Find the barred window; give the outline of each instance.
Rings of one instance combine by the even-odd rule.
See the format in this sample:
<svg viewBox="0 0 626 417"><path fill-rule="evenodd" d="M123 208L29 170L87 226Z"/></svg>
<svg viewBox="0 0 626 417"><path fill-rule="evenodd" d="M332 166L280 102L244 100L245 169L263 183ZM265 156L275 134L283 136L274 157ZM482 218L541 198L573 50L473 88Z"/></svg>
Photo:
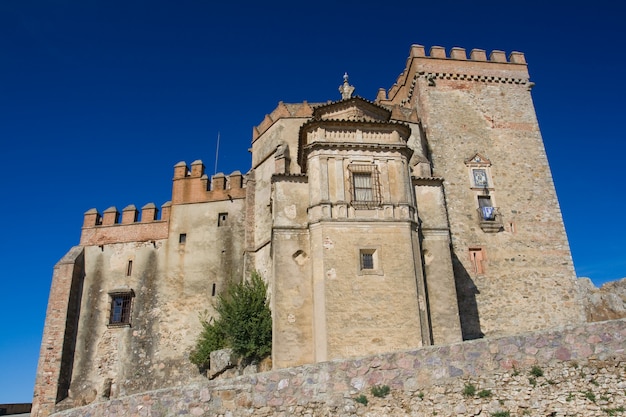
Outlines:
<svg viewBox="0 0 626 417"><path fill-rule="evenodd" d="M370 250L371 251L361 251L361 269L364 270L373 270L374 268L374 252Z"/></svg>
<svg viewBox="0 0 626 417"><path fill-rule="evenodd" d="M352 199L352 205L356 208L373 208L379 206L381 203L378 178L378 173L375 165L371 164L372 165L350 165L349 170L351 175Z"/></svg>
<svg viewBox="0 0 626 417"><path fill-rule="evenodd" d="M135 293L132 291L110 293L111 301L109 324L111 326L125 326L130 325L132 299Z"/></svg>
<svg viewBox="0 0 626 417"><path fill-rule="evenodd" d="M381 257L380 248L358 248L358 266L357 275L383 275L383 271L381 263Z"/></svg>

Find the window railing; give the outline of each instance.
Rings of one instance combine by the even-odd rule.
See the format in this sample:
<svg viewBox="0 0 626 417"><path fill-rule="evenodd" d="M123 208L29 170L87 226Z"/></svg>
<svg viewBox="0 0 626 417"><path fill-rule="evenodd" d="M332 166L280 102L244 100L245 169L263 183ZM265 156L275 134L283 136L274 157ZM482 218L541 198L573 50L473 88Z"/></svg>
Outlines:
<svg viewBox="0 0 626 417"><path fill-rule="evenodd" d="M353 164L348 167L351 175L351 202L352 206L358 209L372 209L380 206L381 202L381 193L380 195L378 172L374 164L368 165Z"/></svg>

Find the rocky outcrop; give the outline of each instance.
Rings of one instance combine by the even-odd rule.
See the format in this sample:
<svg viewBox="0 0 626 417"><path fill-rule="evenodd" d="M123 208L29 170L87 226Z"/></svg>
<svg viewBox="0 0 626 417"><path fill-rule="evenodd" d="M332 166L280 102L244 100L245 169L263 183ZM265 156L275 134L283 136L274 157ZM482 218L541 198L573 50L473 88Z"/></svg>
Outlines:
<svg viewBox="0 0 626 417"><path fill-rule="evenodd" d="M599 288L596 287L589 278L580 278L577 280L579 292L584 303L586 316L588 322L596 322L617 319L626 317L626 278L606 283Z"/></svg>

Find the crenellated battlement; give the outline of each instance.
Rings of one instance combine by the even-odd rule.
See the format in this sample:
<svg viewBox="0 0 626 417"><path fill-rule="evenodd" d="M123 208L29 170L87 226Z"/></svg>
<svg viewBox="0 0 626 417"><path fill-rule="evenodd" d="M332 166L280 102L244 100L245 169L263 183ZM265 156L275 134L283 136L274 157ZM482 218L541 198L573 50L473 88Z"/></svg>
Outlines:
<svg viewBox="0 0 626 417"><path fill-rule="evenodd" d="M500 50L494 50L489 53L482 49L472 49L468 55L466 48L454 47L447 51L444 47L438 46L431 47L428 55L424 46L420 45L412 45L405 69L387 93L383 88L379 90L376 100L378 104L408 106L420 81L427 87L436 87L438 80L453 80L486 83L518 84L530 88L533 84L529 80L525 57L523 53L514 51L507 56L505 52Z"/></svg>
<svg viewBox="0 0 626 417"><path fill-rule="evenodd" d="M169 220L172 202L167 202L161 206L161 219L157 218L158 210L153 202L142 206L141 215L134 205L127 206L123 209L120 217L120 213L116 207L110 207L102 212L102 216L94 207L85 213L80 243L83 246L107 244L112 243L137 242L163 239L167 238Z"/></svg>
<svg viewBox="0 0 626 417"><path fill-rule="evenodd" d="M205 174L205 167L201 160L196 160L191 165L190 169L185 162L180 162L174 166L174 172L172 196L172 204L179 204L218 201L240 199L245 198L245 188L243 182L243 176L240 171L235 171L227 176L222 173L218 173L210 178Z"/></svg>
<svg viewBox="0 0 626 417"><path fill-rule="evenodd" d="M253 142L275 123L279 118L296 117L311 117L313 113L313 107L306 101L301 102L303 103L286 104L280 101L275 109L268 115L266 115L262 122L257 126L253 127Z"/></svg>
<svg viewBox="0 0 626 417"><path fill-rule="evenodd" d="M409 59L414 58L448 59L457 60L468 60L466 49L458 47L452 47L447 55L445 48L441 46L432 46L428 55L426 53L425 46L415 44L411 46ZM472 49L469 58L470 61L486 62L518 64L526 65L525 57L523 53L514 51L509 54L508 59L505 52L500 50L494 50L490 53L488 58L485 50L481 49Z"/></svg>

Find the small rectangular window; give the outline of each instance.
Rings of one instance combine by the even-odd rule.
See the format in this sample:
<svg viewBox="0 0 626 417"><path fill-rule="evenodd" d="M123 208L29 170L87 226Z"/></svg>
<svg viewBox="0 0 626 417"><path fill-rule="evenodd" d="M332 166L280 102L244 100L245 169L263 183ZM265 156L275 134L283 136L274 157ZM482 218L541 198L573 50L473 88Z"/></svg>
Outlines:
<svg viewBox="0 0 626 417"><path fill-rule="evenodd" d="M381 259L381 252L379 247L372 247L368 248L364 248L358 249L357 256L358 254L357 267L357 276L376 275L380 276L384 275Z"/></svg>
<svg viewBox="0 0 626 417"><path fill-rule="evenodd" d="M109 294L111 298L109 325L116 326L130 325L131 311L131 304L134 293L131 291L127 292L122 292Z"/></svg>
<svg viewBox="0 0 626 417"><path fill-rule="evenodd" d="M228 213L219 213L218 218L218 227L225 226L227 223Z"/></svg>
<svg viewBox="0 0 626 417"><path fill-rule="evenodd" d="M361 252L361 269L365 269L370 270L374 269L374 262L373 253L369 252Z"/></svg>
<svg viewBox="0 0 626 417"><path fill-rule="evenodd" d="M179 244L185 244L186 242L186 233L185 235L184 233L179 235Z"/></svg>
<svg viewBox="0 0 626 417"><path fill-rule="evenodd" d="M133 264L132 260L129 260L128 263L127 267L127 271L126 275L129 276L131 276L132 272L132 264Z"/></svg>

